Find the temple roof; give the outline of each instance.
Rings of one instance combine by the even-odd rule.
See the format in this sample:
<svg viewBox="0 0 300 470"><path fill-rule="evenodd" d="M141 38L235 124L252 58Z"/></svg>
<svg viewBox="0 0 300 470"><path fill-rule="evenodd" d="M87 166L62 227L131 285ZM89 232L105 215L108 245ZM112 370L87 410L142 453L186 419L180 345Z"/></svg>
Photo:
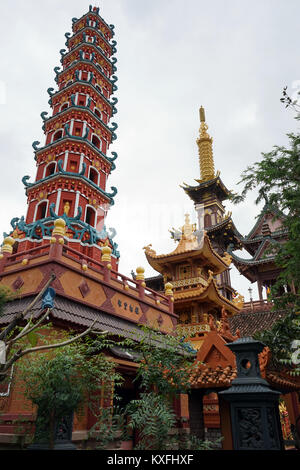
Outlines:
<svg viewBox="0 0 300 470"><path fill-rule="evenodd" d="M218 388L225 388L229 387L237 376L236 360L234 355L226 345L226 342L219 333L212 331L207 334L203 343L197 354L197 362L190 378L191 388L207 388L211 389ZM276 371L272 369L270 362L271 354L269 348L265 347L259 355L259 364L262 377L265 378L272 387L285 393L300 390L300 378L289 375L289 370Z"/></svg>
<svg viewBox="0 0 300 470"><path fill-rule="evenodd" d="M177 247L171 253L157 255L153 249L151 244L145 247L144 248L146 257L150 265L158 272L162 272L166 263L177 263L185 260L188 258L196 258L201 259L206 262L206 265L212 268L215 274L223 272L231 263L231 257L227 253L222 257L213 249L208 236L204 231L201 238L201 233L195 230L195 225L190 224L189 221L188 215L186 215L186 221L181 231L177 231L177 235L180 237Z"/></svg>
<svg viewBox="0 0 300 470"><path fill-rule="evenodd" d="M273 262L275 258L275 254L270 253L266 253L266 251L271 245L275 243L271 237L268 237L264 239L263 238L253 257L251 258L242 258L238 256L232 252L232 248L230 245L228 248L228 252L232 258L234 264L243 265L253 265L264 264L268 263Z"/></svg>
<svg viewBox="0 0 300 470"><path fill-rule="evenodd" d="M225 308L231 315L237 314L241 310L242 306L239 302L239 300L233 302L228 299L221 294L218 288L216 281L211 273L207 282L207 285L197 286L197 289L188 289L185 291L174 292L174 300L178 303L182 301L187 301L193 299L199 301L206 302L204 301L210 302L222 308Z"/></svg>
<svg viewBox="0 0 300 470"><path fill-rule="evenodd" d="M212 193L217 196L220 201L227 199L230 192L223 183L219 175L221 173L217 172L216 176L210 180L195 180L199 184L196 186L191 186L184 183L184 186L180 185L188 195L195 203L199 203L203 202L203 195L207 192Z"/></svg>
<svg viewBox="0 0 300 470"><path fill-rule="evenodd" d="M287 312L270 310L265 309L267 311L240 313L231 318L230 316L229 322L231 330L234 331L239 330L242 336L251 336L256 332L264 330L268 330L272 327L274 323L287 314Z"/></svg>
<svg viewBox="0 0 300 470"><path fill-rule="evenodd" d="M285 218L285 214L276 207L272 205L267 202L259 215L255 224L248 234L244 238L243 236L243 241L249 241L247 242L253 241L258 237L262 237L262 227L264 222L266 221L267 215L271 215L277 220L281 222L280 225L281 230L282 223ZM276 232L276 230L271 230L272 234Z"/></svg>

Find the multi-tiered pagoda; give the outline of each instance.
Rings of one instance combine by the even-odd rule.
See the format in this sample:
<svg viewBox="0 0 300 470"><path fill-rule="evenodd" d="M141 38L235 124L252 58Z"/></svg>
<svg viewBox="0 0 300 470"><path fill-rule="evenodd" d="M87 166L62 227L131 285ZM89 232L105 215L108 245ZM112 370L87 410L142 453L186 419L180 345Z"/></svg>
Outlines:
<svg viewBox="0 0 300 470"><path fill-rule="evenodd" d="M213 139L208 133L208 126L205 119L205 112L203 106L200 109L200 124L199 135L197 142L199 156L200 178L195 180L198 184L195 186L184 184L183 189L194 202L196 211L198 215L198 223L207 233L215 250L221 255L225 253L229 244L230 244L236 249L240 247L239 234L233 222L230 212L226 213L223 201L228 199L230 191L226 188L221 179L219 171L215 172L215 168L213 154ZM232 300L234 292L231 285L230 274L230 270L228 269L221 274L219 281L222 294L230 300Z"/></svg>
<svg viewBox="0 0 300 470"><path fill-rule="evenodd" d="M113 25L108 25L99 14L99 8L91 8L79 19L73 18L72 34L66 33L66 49L61 50L61 67L55 67L57 89L49 88L51 115L46 112L41 113L46 140L42 147L38 141L33 143L37 168L35 180L31 183L29 175L23 178L28 200L27 217L13 218L11 222L12 228L5 236L0 255L0 286L6 286L18 294L17 299L9 302L0 320L0 328L17 319L20 325L24 325L23 313L50 280L55 277L51 285L56 294L53 308L48 315L53 327L49 333L62 330L83 331L93 324L93 330L108 331L117 337L129 337L139 341L142 335L140 324L150 325L166 333L172 332L177 322L177 316L173 311L173 295L170 291L160 294L146 287L143 268L137 267L134 281L118 272L119 253L114 238L115 230L105 228L105 217L114 200L117 191L115 187L107 191L107 178L115 168L116 152L109 154L111 145L116 138L117 124L109 122L116 111L116 98L112 96L116 89L116 60L113 56L116 51ZM24 397L15 371L11 371L10 380L0 389L0 405L2 424L0 431L0 444L17 442L18 434L13 423L16 419L35 422L35 412L31 405ZM117 347L106 351L124 378L124 385L119 392L124 404L136 396L137 386L133 381L137 366L132 355ZM75 415L72 438L74 442L86 440L95 418L86 410L79 416ZM40 304L35 304L28 315L35 319L40 318L43 313ZM114 390L107 399L110 404Z"/></svg>
<svg viewBox="0 0 300 470"><path fill-rule="evenodd" d="M66 237L70 246L97 260L101 259L101 246L106 242L112 249L112 265L116 269L119 255L116 244L112 241L115 231L107 232L103 222L108 210L113 203L117 190L114 186L109 192L106 188L108 176L115 168L114 160L118 157L114 151L108 156L112 142L116 139L117 123L110 124L111 119L117 111L115 106L117 99L112 96L117 89L116 83L116 58L112 57L116 53L113 25L109 25L100 17L98 8L94 8L80 20L73 18L73 34L66 33L66 49L61 50L61 67L54 67L57 90L48 87L49 102L52 112L50 117L46 111L41 113L45 138L45 145L40 147L36 140L33 144L37 169L35 181L30 183L30 176L23 176L28 202L27 218L13 218L12 223L14 243L13 252L17 253L44 244L50 239L55 220L61 217L66 223Z"/></svg>

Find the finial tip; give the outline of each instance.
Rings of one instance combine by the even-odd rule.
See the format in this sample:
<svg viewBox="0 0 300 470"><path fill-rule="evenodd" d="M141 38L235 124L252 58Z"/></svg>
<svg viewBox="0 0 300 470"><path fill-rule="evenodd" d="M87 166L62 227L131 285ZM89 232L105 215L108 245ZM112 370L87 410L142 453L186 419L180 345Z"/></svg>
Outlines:
<svg viewBox="0 0 300 470"><path fill-rule="evenodd" d="M200 122L205 122L205 111L202 105L199 110L200 118Z"/></svg>

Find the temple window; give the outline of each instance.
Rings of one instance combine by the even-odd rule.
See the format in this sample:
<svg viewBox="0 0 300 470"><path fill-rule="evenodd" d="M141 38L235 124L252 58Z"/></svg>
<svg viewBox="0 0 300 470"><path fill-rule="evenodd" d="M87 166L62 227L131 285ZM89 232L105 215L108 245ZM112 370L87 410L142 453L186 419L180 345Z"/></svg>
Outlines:
<svg viewBox="0 0 300 470"><path fill-rule="evenodd" d="M186 279L191 278L191 267L190 265L186 265L184 266L180 266L179 269L179 278L182 279Z"/></svg>
<svg viewBox="0 0 300 470"><path fill-rule="evenodd" d="M86 81L87 81L88 77L88 72L84 71L81 73L81 80Z"/></svg>
<svg viewBox="0 0 300 470"><path fill-rule="evenodd" d="M35 220L39 220L45 218L47 209L47 201L43 201L38 204L36 214Z"/></svg>
<svg viewBox="0 0 300 470"><path fill-rule="evenodd" d="M78 105L81 106L85 106L86 102L86 97L84 96L79 96L78 99Z"/></svg>
<svg viewBox="0 0 300 470"><path fill-rule="evenodd" d="M94 112L96 115L97 116L100 118L102 117L101 114L101 112L96 108L94 108Z"/></svg>
<svg viewBox="0 0 300 470"><path fill-rule="evenodd" d="M89 179L93 182L98 185L99 183L99 175L98 171L91 167L89 171Z"/></svg>
<svg viewBox="0 0 300 470"><path fill-rule="evenodd" d="M61 129L56 132L55 133L53 136L53 142L58 140L62 138L63 132Z"/></svg>
<svg viewBox="0 0 300 470"><path fill-rule="evenodd" d="M204 227L208 227L212 225L211 220L211 215L209 214L205 214L204 219Z"/></svg>
<svg viewBox="0 0 300 470"><path fill-rule="evenodd" d="M46 168L45 175L44 177L50 176L50 175L54 174L56 166L56 164L57 163L53 162L49 164L48 164Z"/></svg>
<svg viewBox="0 0 300 470"><path fill-rule="evenodd" d="M102 89L97 83L95 86L97 90L99 90L102 95L102 92L103 94Z"/></svg>
<svg viewBox="0 0 300 470"><path fill-rule="evenodd" d="M96 218L95 215L95 209L91 207L87 207L86 209L85 222L90 225L94 227Z"/></svg>
<svg viewBox="0 0 300 470"><path fill-rule="evenodd" d="M67 101L65 104L64 102L60 108L60 112L61 112L69 107L69 103Z"/></svg>
<svg viewBox="0 0 300 470"><path fill-rule="evenodd" d="M101 142L99 138L95 135L93 135L92 138L92 144L96 146L96 147L100 149L101 147Z"/></svg>

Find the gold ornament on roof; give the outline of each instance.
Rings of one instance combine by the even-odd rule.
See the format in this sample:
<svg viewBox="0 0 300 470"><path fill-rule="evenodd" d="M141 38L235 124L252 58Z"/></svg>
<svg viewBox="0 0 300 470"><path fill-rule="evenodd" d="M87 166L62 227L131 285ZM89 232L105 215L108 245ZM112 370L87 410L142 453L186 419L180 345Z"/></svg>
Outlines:
<svg viewBox="0 0 300 470"><path fill-rule="evenodd" d="M10 236L9 236L4 239L1 251L4 253L12 254L13 248L13 246L15 242L14 238Z"/></svg>
<svg viewBox="0 0 300 470"><path fill-rule="evenodd" d="M214 165L212 144L213 140L210 136L207 131L208 127L205 121L205 112L203 107L201 106L199 111L200 119L200 123L199 136L196 142L198 146L199 159L201 180L204 181L208 181L215 178L215 174Z"/></svg>
<svg viewBox="0 0 300 470"><path fill-rule="evenodd" d="M232 261L232 257L228 252L224 252L224 257L223 255L222 259L225 263L226 264L229 266L230 265Z"/></svg>
<svg viewBox="0 0 300 470"><path fill-rule="evenodd" d="M152 246L152 244L150 244L142 248L144 249L146 254L156 255L156 251L151 248Z"/></svg>
<svg viewBox="0 0 300 470"><path fill-rule="evenodd" d="M111 255L112 249L107 245L105 245L102 249L102 254L101 261L104 262L110 262L111 260Z"/></svg>
<svg viewBox="0 0 300 470"><path fill-rule="evenodd" d="M172 284L168 282L168 283L165 284L165 295L168 296L172 296L173 294L173 286Z"/></svg>
<svg viewBox="0 0 300 470"><path fill-rule="evenodd" d="M145 279L144 276L145 269L142 267L137 267L136 270L136 280L141 280L143 281Z"/></svg>
<svg viewBox="0 0 300 470"><path fill-rule="evenodd" d="M233 303L238 309L242 309L244 305L244 296L243 296L240 294L239 294L233 299Z"/></svg>
<svg viewBox="0 0 300 470"><path fill-rule="evenodd" d="M60 218L59 218L54 221L54 228L52 232L52 235L59 235L63 236L65 235L66 223L64 219Z"/></svg>

